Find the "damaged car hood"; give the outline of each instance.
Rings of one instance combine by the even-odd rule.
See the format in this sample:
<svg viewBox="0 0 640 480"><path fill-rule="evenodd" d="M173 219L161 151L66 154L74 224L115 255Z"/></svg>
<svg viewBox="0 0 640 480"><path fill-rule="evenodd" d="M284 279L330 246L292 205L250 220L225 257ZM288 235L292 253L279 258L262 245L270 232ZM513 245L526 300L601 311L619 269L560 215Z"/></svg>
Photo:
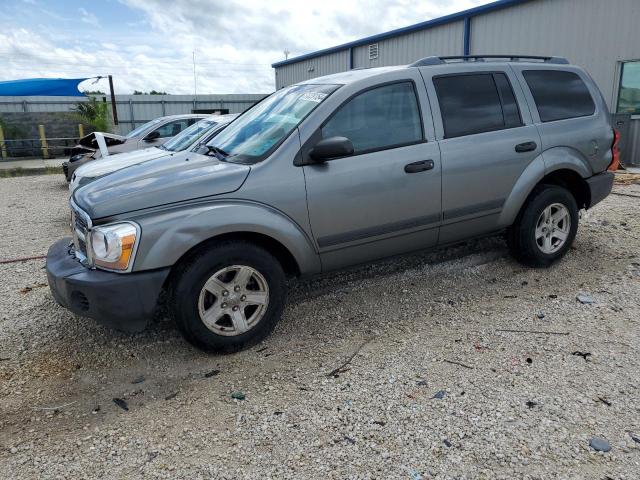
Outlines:
<svg viewBox="0 0 640 480"><path fill-rule="evenodd" d="M172 156L159 158L119 170L96 179L84 186L80 186L73 194L74 202L93 219L101 218L157 206L233 192L240 188L251 170L250 166L221 161L211 156L188 152L178 152Z"/></svg>
<svg viewBox="0 0 640 480"><path fill-rule="evenodd" d="M83 185L95 178L120 170L124 168L158 158L169 156L175 153L155 147L140 150L112 155L105 158L101 158L83 165L77 169L72 178L70 186L70 191L74 191L78 187Z"/></svg>
<svg viewBox="0 0 640 480"><path fill-rule="evenodd" d="M104 138L107 146L119 145L124 143L127 141L127 137L119 135L103 132L93 132L81 138L78 142L79 145L97 150L99 148L95 134L97 133L101 134Z"/></svg>

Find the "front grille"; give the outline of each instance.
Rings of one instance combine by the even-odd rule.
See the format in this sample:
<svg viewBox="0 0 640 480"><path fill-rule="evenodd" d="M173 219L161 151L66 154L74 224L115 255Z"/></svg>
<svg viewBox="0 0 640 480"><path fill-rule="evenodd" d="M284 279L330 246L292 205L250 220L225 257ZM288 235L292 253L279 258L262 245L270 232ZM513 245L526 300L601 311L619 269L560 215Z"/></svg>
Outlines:
<svg viewBox="0 0 640 480"><path fill-rule="evenodd" d="M88 216L72 203L71 205L72 217L73 238L74 248L77 257L83 260L87 258L87 238L90 228Z"/></svg>

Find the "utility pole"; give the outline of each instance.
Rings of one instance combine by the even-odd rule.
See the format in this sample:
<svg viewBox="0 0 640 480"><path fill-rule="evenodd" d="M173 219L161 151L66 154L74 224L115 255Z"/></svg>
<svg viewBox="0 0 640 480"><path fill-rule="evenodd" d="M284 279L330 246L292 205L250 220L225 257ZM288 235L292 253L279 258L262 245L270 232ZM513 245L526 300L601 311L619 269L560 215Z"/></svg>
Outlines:
<svg viewBox="0 0 640 480"><path fill-rule="evenodd" d="M194 88L194 110L196 105L197 99L197 89L196 68L196 63L195 50L192 52L193 56L193 68Z"/></svg>
<svg viewBox="0 0 640 480"><path fill-rule="evenodd" d="M116 102L113 85L112 75L108 75L111 103L114 126L118 125L118 120Z"/></svg>

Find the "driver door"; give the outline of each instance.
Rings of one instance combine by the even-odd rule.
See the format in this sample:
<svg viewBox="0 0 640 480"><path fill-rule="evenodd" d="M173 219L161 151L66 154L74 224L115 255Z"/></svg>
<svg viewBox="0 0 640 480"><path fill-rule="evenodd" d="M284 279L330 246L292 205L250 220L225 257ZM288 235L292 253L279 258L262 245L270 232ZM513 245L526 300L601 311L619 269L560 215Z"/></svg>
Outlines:
<svg viewBox="0 0 640 480"><path fill-rule="evenodd" d="M347 137L354 145L353 155L303 167L306 181L308 209L312 231L322 260L323 271L432 246L437 243L441 214L441 171L439 147L436 141L427 140L424 125L425 121L431 122L430 116L422 117L429 109L424 86L419 75L415 78L403 79L367 88L355 94L334 111L307 143L315 144L319 139L337 136Z"/></svg>

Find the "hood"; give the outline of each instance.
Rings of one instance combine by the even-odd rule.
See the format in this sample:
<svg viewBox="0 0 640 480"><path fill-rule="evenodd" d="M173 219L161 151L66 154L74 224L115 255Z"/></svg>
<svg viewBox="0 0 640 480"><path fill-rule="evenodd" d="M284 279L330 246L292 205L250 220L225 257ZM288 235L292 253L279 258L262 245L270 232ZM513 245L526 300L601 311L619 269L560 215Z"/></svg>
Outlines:
<svg viewBox="0 0 640 480"><path fill-rule="evenodd" d="M75 177L78 181L82 178L93 178L117 171L123 168L157 158L168 156L173 153L156 147L152 147L145 149L129 152L112 155L105 158L101 158L83 165L75 171Z"/></svg>
<svg viewBox="0 0 640 480"><path fill-rule="evenodd" d="M119 135L109 133L101 132L93 132L79 139L78 144L85 147L93 149L98 149L98 144L96 138L95 133L100 133L104 137L106 145L109 146L118 145L126 142L127 137Z"/></svg>
<svg viewBox="0 0 640 480"><path fill-rule="evenodd" d="M86 185L80 187L72 194L76 204L88 214L90 218L95 219L177 202L234 192L242 186L250 171L250 166L224 162L210 156L184 151L170 156L158 158L122 169L96 179Z"/></svg>

